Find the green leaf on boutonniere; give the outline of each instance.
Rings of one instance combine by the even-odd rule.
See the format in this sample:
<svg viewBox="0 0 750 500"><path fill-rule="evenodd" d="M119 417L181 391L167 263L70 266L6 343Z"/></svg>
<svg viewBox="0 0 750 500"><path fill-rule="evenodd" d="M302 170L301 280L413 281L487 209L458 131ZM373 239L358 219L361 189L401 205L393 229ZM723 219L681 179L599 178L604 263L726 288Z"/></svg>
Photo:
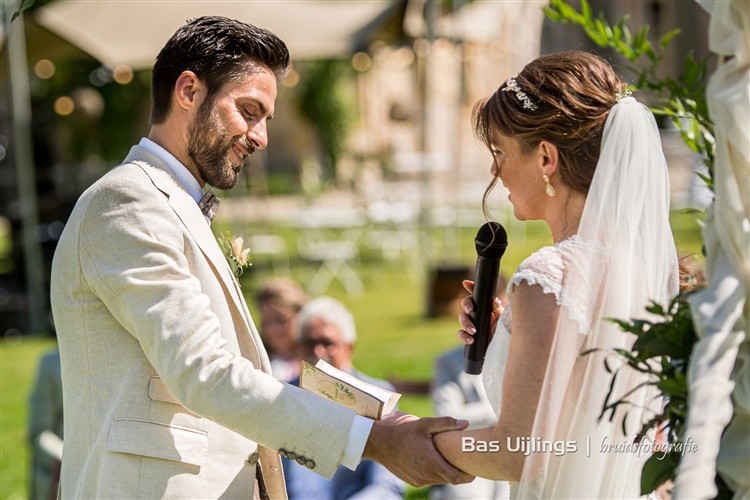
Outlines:
<svg viewBox="0 0 750 500"><path fill-rule="evenodd" d="M244 272L246 268L252 265L249 258L250 248L244 248L244 239L241 237L235 237L228 230L219 237L219 243L226 257L234 275L238 279Z"/></svg>

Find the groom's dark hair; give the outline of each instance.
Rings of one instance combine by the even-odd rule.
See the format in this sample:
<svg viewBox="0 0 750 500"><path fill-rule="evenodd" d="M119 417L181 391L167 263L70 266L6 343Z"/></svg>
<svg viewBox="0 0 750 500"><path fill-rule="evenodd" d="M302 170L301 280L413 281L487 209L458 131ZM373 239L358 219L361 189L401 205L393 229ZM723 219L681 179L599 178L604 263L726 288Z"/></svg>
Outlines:
<svg viewBox="0 0 750 500"><path fill-rule="evenodd" d="M152 75L152 104L150 121L152 125L164 122L170 111L171 96L176 80L183 71L193 71L206 86L209 92L205 102L209 102L226 81L242 79L258 64L271 71L278 81L284 77L290 65L290 57L285 42L269 31L246 23L220 16L205 16L190 21L178 29L161 50L156 59Z"/></svg>

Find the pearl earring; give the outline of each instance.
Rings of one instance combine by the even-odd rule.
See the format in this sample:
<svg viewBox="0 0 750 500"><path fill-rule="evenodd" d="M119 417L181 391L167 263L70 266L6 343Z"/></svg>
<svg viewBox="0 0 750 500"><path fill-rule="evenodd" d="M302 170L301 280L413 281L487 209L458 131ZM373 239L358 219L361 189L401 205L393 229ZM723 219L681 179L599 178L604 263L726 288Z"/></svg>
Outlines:
<svg viewBox="0 0 750 500"><path fill-rule="evenodd" d="M548 175L547 174L543 174L543 179L546 184L545 190L546 194L550 197L554 197L556 195L556 191L554 187L550 184L550 179Z"/></svg>

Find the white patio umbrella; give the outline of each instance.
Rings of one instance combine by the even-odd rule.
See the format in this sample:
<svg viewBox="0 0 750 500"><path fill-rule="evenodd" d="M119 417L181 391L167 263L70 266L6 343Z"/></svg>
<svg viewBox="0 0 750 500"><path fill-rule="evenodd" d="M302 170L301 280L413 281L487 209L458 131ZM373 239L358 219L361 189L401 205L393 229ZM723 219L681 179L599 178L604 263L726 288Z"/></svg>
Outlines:
<svg viewBox="0 0 750 500"><path fill-rule="evenodd" d="M348 1L314 0L236 0L232 1L212 0L208 1L168 0L137 1L129 0L59 0L37 10L35 18L39 24L69 41L108 66L127 65L136 70L151 67L160 49L177 28L190 19L206 15L219 15L241 20L272 31L286 42L293 59L330 58L349 55L359 32L396 4L387 0Z"/></svg>
<svg viewBox="0 0 750 500"><path fill-rule="evenodd" d="M698 0L711 13L709 47L721 58L707 88L707 99L716 130L716 152L714 170L715 200L709 208L704 233L706 252L706 273L709 280L707 288L693 296L691 305L696 331L701 338L692 351L688 376L689 386L689 410L686 433L698 446L683 456L675 483L674 498L712 498L717 494L713 479L718 471L735 493L735 498L747 498L750 493L750 305L747 298L750 287L750 3L745 0Z"/></svg>

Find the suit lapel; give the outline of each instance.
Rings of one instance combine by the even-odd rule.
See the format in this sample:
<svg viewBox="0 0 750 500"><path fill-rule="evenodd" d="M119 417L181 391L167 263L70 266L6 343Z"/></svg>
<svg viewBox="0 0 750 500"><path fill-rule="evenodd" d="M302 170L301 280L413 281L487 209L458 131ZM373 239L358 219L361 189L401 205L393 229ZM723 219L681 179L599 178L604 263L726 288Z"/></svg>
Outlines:
<svg viewBox="0 0 750 500"><path fill-rule="evenodd" d="M268 373L271 373L271 367L269 359L265 349L258 349L257 346L262 345L262 341L252 319L249 314L249 310L240 289L238 281L232 275L232 284L235 291L235 295L239 298L240 304L239 310L244 320L255 346L254 350L258 355L258 366ZM240 338L241 345L244 339Z"/></svg>
<svg viewBox="0 0 750 500"><path fill-rule="evenodd" d="M236 280L205 218L194 199L182 187L167 166L159 158L143 148L134 145L124 162L138 165L149 177L157 188L167 196L168 202L194 239L219 278L223 283L236 308L253 343L250 359L265 371L270 372L270 363L261 342L259 335L249 315L248 309ZM243 335L237 335L240 345L247 351L246 340Z"/></svg>

